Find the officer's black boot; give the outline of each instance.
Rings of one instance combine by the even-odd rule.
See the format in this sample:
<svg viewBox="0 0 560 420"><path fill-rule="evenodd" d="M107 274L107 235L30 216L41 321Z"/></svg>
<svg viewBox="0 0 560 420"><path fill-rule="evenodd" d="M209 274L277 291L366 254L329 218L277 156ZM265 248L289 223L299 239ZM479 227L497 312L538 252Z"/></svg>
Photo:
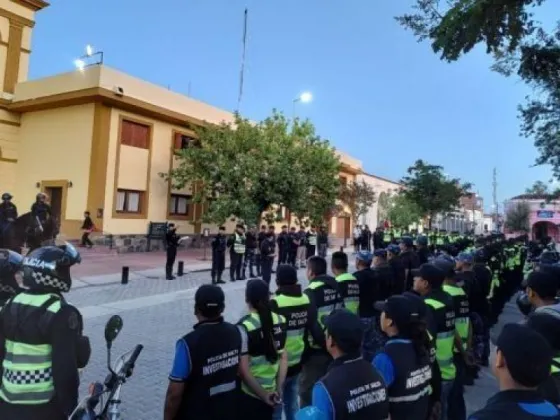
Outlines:
<svg viewBox="0 0 560 420"><path fill-rule="evenodd" d="M213 273L211 276L212 280L212 284L216 284L216 277Z"/></svg>
<svg viewBox="0 0 560 420"><path fill-rule="evenodd" d="M218 272L217 282L215 283L220 284L225 284L226 282L221 279L222 275L221 271L219 274Z"/></svg>

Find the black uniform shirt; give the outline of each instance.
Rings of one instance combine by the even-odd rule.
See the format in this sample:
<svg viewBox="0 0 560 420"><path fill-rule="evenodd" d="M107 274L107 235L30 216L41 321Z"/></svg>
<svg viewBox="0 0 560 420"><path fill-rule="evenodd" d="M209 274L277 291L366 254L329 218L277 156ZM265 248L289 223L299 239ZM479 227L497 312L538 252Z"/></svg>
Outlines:
<svg viewBox="0 0 560 420"><path fill-rule="evenodd" d="M0 224L2 224L10 221L14 221L18 216L17 208L13 203L9 202L4 202L0 203Z"/></svg>
<svg viewBox="0 0 560 420"><path fill-rule="evenodd" d="M224 253L225 253L227 246L227 240L225 236L226 235L218 234L212 240L211 245L213 252Z"/></svg>
<svg viewBox="0 0 560 420"><path fill-rule="evenodd" d="M165 239L167 247L177 247L179 242L179 237L174 230L168 230L166 234Z"/></svg>
<svg viewBox="0 0 560 420"><path fill-rule="evenodd" d="M499 392L489 399L485 407L470 416L468 420L494 420L498 419L525 420L531 420L535 419L546 420L560 420L560 410L549 402L544 400L537 391L523 390L508 390Z"/></svg>
<svg viewBox="0 0 560 420"><path fill-rule="evenodd" d="M275 245L274 241L267 238L266 240L262 242L260 250L263 259L264 258L273 258L273 256L275 252Z"/></svg>

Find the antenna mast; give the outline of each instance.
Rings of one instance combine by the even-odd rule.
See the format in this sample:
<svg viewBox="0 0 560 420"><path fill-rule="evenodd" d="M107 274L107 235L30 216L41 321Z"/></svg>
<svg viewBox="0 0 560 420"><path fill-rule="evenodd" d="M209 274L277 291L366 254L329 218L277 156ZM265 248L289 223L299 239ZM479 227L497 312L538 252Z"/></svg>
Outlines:
<svg viewBox="0 0 560 420"><path fill-rule="evenodd" d="M493 202L495 214L495 219L496 227L499 228L499 211L497 197L497 171L495 167L493 170L493 180L492 184L493 190Z"/></svg>

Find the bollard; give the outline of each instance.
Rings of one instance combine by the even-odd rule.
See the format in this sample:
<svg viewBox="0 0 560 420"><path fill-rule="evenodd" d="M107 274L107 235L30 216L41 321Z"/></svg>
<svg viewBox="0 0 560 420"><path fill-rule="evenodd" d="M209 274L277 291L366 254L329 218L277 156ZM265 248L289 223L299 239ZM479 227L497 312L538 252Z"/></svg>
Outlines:
<svg viewBox="0 0 560 420"><path fill-rule="evenodd" d="M344 251L344 247L342 246L340 246L340 252L343 252Z"/></svg>
<svg viewBox="0 0 560 420"><path fill-rule="evenodd" d="M129 267L123 265L122 270L121 284L125 285L128 284L129 276Z"/></svg>
<svg viewBox="0 0 560 420"><path fill-rule="evenodd" d="M178 264L178 269L177 276L183 276L184 274L184 263L183 261L179 261Z"/></svg>

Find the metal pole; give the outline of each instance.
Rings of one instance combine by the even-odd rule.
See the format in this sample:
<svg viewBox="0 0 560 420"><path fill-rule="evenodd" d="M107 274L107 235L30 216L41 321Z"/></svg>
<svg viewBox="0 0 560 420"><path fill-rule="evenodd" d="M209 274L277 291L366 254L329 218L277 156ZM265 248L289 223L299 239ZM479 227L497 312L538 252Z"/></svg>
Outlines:
<svg viewBox="0 0 560 420"><path fill-rule="evenodd" d="M129 276L129 267L125 266L123 266L122 269L121 280L121 284L124 285L128 284Z"/></svg>

